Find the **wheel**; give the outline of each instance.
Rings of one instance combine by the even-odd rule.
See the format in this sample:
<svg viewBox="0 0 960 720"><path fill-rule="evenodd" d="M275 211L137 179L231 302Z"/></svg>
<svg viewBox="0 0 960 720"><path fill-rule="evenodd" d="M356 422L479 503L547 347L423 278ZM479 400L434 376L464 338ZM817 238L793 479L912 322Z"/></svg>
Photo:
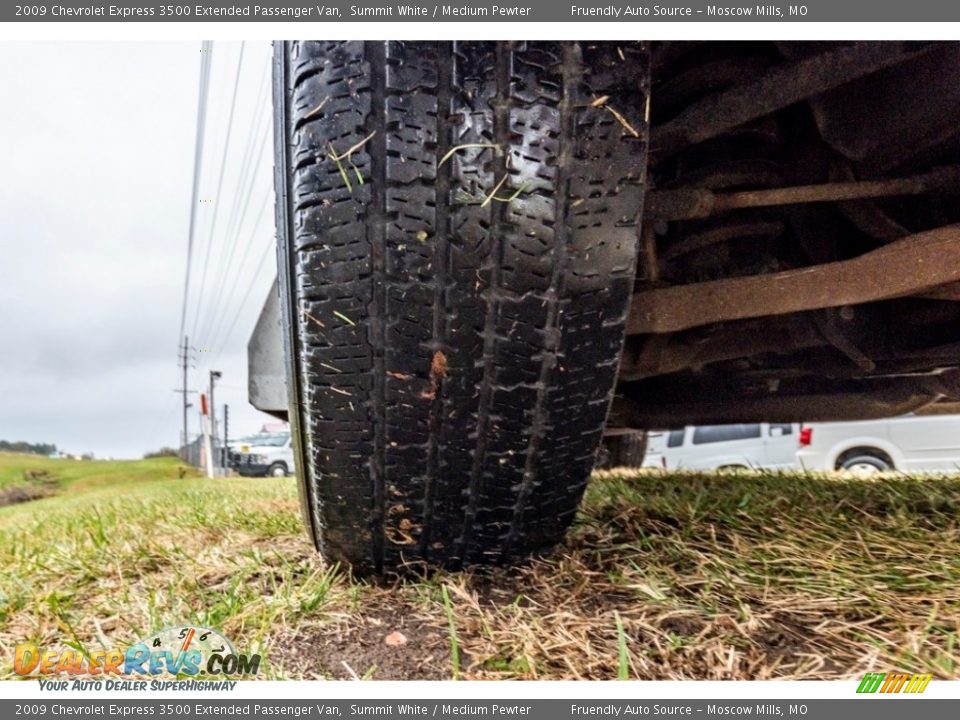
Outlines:
<svg viewBox="0 0 960 720"><path fill-rule="evenodd" d="M420 561L440 564L503 562L549 548L561 540L586 485L612 396L636 265L638 221L645 175L648 72L646 46L626 43L362 42L291 42L274 46L280 289L284 317L291 409L305 515L320 552L365 574Z"/></svg>
<svg viewBox="0 0 960 720"><path fill-rule="evenodd" d="M598 467L610 468L615 467L641 467L646 453L647 441L647 435L643 430L621 434L604 436L603 441L603 447L598 455L603 463L598 462Z"/></svg>
<svg viewBox="0 0 960 720"><path fill-rule="evenodd" d="M846 470L858 475L871 475L892 470L893 466L886 460L878 456L870 454L856 454L844 460L839 465L838 469Z"/></svg>
<svg viewBox="0 0 960 720"><path fill-rule="evenodd" d="M287 466L283 463L275 463L270 465L266 474L271 477L285 477L288 472Z"/></svg>

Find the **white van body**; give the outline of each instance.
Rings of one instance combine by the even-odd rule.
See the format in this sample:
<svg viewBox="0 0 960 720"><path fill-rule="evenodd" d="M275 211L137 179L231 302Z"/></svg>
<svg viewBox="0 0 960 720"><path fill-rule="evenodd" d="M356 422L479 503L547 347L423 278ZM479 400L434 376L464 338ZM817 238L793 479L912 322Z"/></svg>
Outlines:
<svg viewBox="0 0 960 720"><path fill-rule="evenodd" d="M274 433L252 436L249 443L241 443L235 456L235 468L241 476L268 476L281 477L290 474L295 469L291 433L285 433Z"/></svg>
<svg viewBox="0 0 960 720"><path fill-rule="evenodd" d="M797 453L797 464L804 469L817 471L843 469L866 473L887 470L906 472L960 472L960 415L912 415L869 421L825 423L804 423L802 433L803 442Z"/></svg>
<svg viewBox="0 0 960 720"><path fill-rule="evenodd" d="M648 447L643 466L665 469L714 470L719 469L780 469L795 468L800 424L774 423L745 423L725 425L692 426L670 431L654 431L648 434Z"/></svg>

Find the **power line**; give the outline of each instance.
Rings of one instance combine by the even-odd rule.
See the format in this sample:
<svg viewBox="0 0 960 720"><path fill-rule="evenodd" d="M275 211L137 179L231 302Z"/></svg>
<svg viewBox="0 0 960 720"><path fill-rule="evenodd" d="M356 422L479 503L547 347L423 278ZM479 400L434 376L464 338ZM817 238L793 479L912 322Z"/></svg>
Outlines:
<svg viewBox="0 0 960 720"><path fill-rule="evenodd" d="M261 166L263 153L270 130L269 123L262 123L267 119L268 111L264 111L256 119L255 125L251 128L250 141L245 154L243 168L237 182L233 205L224 241L221 245L223 251L219 265L219 276L216 284L217 295L204 320L203 326L207 331L216 317L223 283L230 268L230 264L247 211L251 195ZM230 251L230 258L225 258L228 247ZM258 138L261 144L257 148Z"/></svg>
<svg viewBox="0 0 960 720"><path fill-rule="evenodd" d="M249 181L241 206L240 217L234 228L229 254L221 266L218 280L216 285L217 292L206 327L208 334L204 337L210 337L210 330L221 312L221 302L228 272L233 271L232 264L239 242L240 232L244 225L253 195L254 186L257 179L257 171L260 166L260 162L267 144L266 140L270 135L270 128L268 124L256 158L256 162L252 163Z"/></svg>
<svg viewBox="0 0 960 720"><path fill-rule="evenodd" d="M152 427L149 436L155 438L162 433L164 428L168 427L170 420L174 416L177 409L177 405L175 397L171 393L168 397L162 414L157 414L155 423ZM151 447L147 450L155 449Z"/></svg>
<svg viewBox="0 0 960 720"><path fill-rule="evenodd" d="M196 215L198 204L199 182L201 174L209 88L210 70L212 62L212 41L203 41L201 48L201 67L198 103L192 190L187 253L187 258L180 326L178 338L184 338L184 334L189 290L196 221Z"/></svg>
<svg viewBox="0 0 960 720"><path fill-rule="evenodd" d="M218 322L210 332L211 347L216 345L215 341L220 338L220 332L223 328L226 314L232 306L231 302L236 294L237 284L244 275L248 260L263 219L264 214L269 206L274 193L266 192L261 201L259 210L244 244L244 249L236 270L231 276L224 303L224 312L217 317Z"/></svg>
<svg viewBox="0 0 960 720"><path fill-rule="evenodd" d="M245 250L230 285L230 289L227 294L227 301L224 305L225 312L230 306L230 300L234 297L237 287L237 283L247 265L247 261L250 256L250 251L253 247L253 241L260 227L264 212L270 204L272 193L267 193L264 197L249 237L247 239ZM220 338L220 330L224 325L222 321L225 314L221 316L221 322L216 326L216 330L210 333L211 342ZM218 347L217 358L223 346L230 337L229 329L223 339L223 343L212 343L212 346ZM253 268L261 267L266 259L266 252L265 250L259 261ZM237 309L237 314L243 306L242 301ZM267 245L267 251L273 243L272 240ZM255 276L250 281L252 285L256 278ZM230 326L231 331L236 320ZM249 295L249 288L247 294Z"/></svg>
<svg viewBox="0 0 960 720"><path fill-rule="evenodd" d="M222 189L228 157L228 153L231 137L239 85L244 54L245 42L241 42L237 63L229 113L216 192L214 199L214 212L201 276L201 282L196 304L196 309L192 327L195 331L203 299L211 250L214 242Z"/></svg>
<svg viewBox="0 0 960 720"><path fill-rule="evenodd" d="M248 285L243 298L238 305L235 313L224 338L224 342L214 358L214 363L218 360L221 352L226 343L232 336L233 330L249 298L255 283L256 277L254 277ZM267 244L256 266L262 266L266 259L273 245L272 241Z"/></svg>
<svg viewBox="0 0 960 720"><path fill-rule="evenodd" d="M224 242L220 244L221 250L219 254L221 261L214 264L224 270L222 260L225 253L224 248L234 236L237 229L236 222L241 206L241 199L247 190L248 182L252 184L253 178L252 170L255 144L260 134L261 123L267 112L261 112L251 120L239 173L235 184L233 201L227 225ZM215 304L202 313L203 317L202 322L195 323L192 333L195 337L203 338L206 345L207 333L199 333L200 328L208 329L215 316ZM258 92L255 107L259 108L264 107L263 100L267 74L265 69ZM198 317L204 309L198 307Z"/></svg>

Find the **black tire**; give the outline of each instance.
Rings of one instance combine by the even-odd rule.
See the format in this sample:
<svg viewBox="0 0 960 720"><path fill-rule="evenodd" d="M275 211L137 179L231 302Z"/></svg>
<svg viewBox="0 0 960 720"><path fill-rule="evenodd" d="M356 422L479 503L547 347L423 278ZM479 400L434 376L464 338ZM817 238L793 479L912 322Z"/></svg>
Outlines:
<svg viewBox="0 0 960 720"><path fill-rule="evenodd" d="M604 436L603 440L604 462L597 467L611 468L616 467L641 467L646 453L647 441L647 434L643 431L637 431L628 433Z"/></svg>
<svg viewBox="0 0 960 720"><path fill-rule="evenodd" d="M288 473L288 469L286 463L278 462L270 465L267 470L266 475L269 477L285 477Z"/></svg>
<svg viewBox="0 0 960 720"><path fill-rule="evenodd" d="M857 471L870 473L869 468L875 468L875 472L887 472L894 469L893 464L885 456L881 458L881 453L876 454L868 453L857 453L843 459L837 466L837 470Z"/></svg>
<svg viewBox="0 0 960 720"><path fill-rule="evenodd" d="M305 514L318 547L327 559L346 562L358 572L382 571L420 560L438 564L503 562L554 546L572 519L592 467L614 388L636 262L638 225L645 175L648 72L646 47L631 43L361 42L292 42L274 46L280 287L285 316L291 412ZM594 102L606 96L618 115Z"/></svg>

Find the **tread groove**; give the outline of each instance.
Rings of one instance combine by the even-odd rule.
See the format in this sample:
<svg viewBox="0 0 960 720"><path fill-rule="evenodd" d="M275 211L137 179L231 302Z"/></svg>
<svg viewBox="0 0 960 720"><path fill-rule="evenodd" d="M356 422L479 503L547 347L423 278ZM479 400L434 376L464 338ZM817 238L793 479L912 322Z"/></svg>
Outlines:
<svg viewBox="0 0 960 720"><path fill-rule="evenodd" d="M435 187L436 196L435 237L437 242L433 259L434 270L433 327L433 352L447 353L447 316L446 299L448 274L450 169L448 164L445 168L437 168ZM434 494L439 478L444 436L443 414L444 408L444 378L433 378L435 383L429 418L429 443L425 484L422 501L422 527L419 543L419 554L425 561L429 561L429 549L435 501ZM434 156L436 161L445 156L451 145L451 132L450 115L451 109L453 52L451 44L441 42L438 49L437 106L437 146Z"/></svg>
<svg viewBox="0 0 960 720"><path fill-rule="evenodd" d="M568 204L567 173L572 157L573 118L572 107L576 92L575 77L578 64L574 46L565 43L561 68L563 92L559 107L559 118L562 130L558 138L558 145L554 199L554 244L551 254L552 271L547 292L548 302L544 343L537 384L535 407L532 416L532 425L526 450L521 483L517 496L510 525L501 547L501 556L507 560L521 531L525 513L536 483L536 461L547 426L549 414L545 406L549 388L549 375L559 359L559 315L567 248L567 210Z"/></svg>
<svg viewBox="0 0 960 720"><path fill-rule="evenodd" d="M374 363L371 404L374 423L374 452L371 461L373 511L371 518L373 525L373 564L378 573L383 571L385 539L384 535L387 473L386 456L386 372L385 361L386 339L386 223L383 193L374 192L371 198L367 215L367 238L370 243L373 273L371 279L374 311L369 318ZM386 187L385 157L386 153L385 114L386 57L384 42L372 42L365 45L372 79L371 113L367 131L374 134L371 140L371 173L375 187Z"/></svg>
<svg viewBox="0 0 960 720"><path fill-rule="evenodd" d="M490 407L493 391L492 383L496 346L496 323L499 301L500 270L502 265L505 208L502 203L492 202L489 206L489 224L491 229L490 278L487 290L486 310L483 333L483 376L480 401L478 406L476 428L477 436L472 459L472 465L462 531L454 557L463 561L467 561L476 517L490 422ZM494 143L503 149L510 146L508 104L512 48L505 43L496 43L496 93L493 105L493 119ZM506 160L502 171L506 172Z"/></svg>

